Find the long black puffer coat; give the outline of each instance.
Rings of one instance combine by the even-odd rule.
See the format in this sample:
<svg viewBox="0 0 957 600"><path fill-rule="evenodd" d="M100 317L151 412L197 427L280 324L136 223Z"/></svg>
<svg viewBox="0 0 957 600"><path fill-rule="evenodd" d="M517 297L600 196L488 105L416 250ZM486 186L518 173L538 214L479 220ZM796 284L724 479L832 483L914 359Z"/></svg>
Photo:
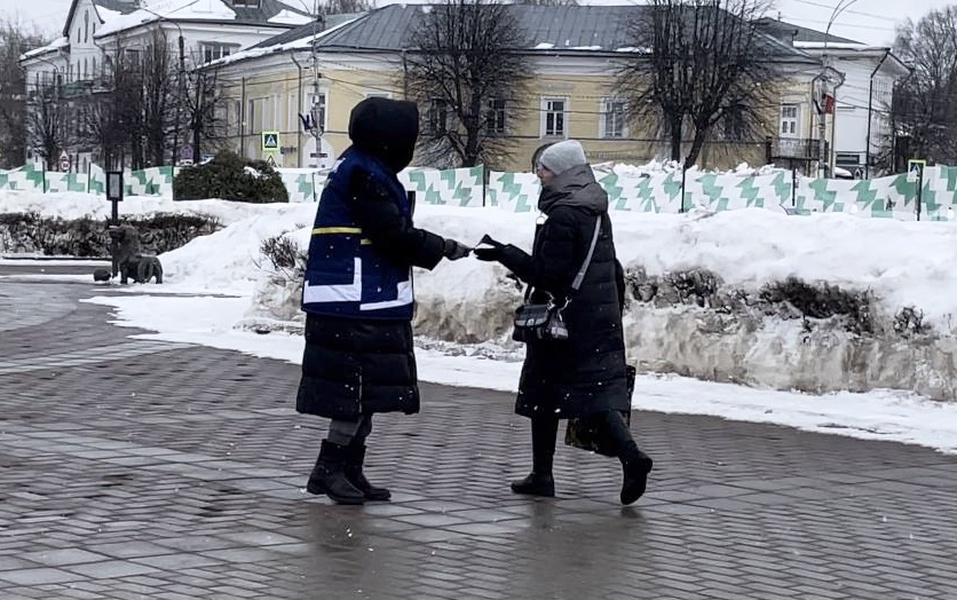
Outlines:
<svg viewBox="0 0 957 600"><path fill-rule="evenodd" d="M539 200L539 209L548 217L536 232L531 256L510 244L504 248L500 262L533 288L532 301L544 301L549 296L571 299L563 314L569 333L568 341L529 341L520 381L515 412L526 417L549 413L564 419L611 410L629 410L630 404L627 388L622 322L623 274L616 257L607 196L595 179L589 166L583 165L564 171L543 187ZM601 218L600 232L593 256L580 289L573 292L570 288L588 253L596 221Z"/></svg>
<svg viewBox="0 0 957 600"><path fill-rule="evenodd" d="M408 319L384 319L337 317L307 313L305 332L305 347L296 405L297 412L353 422L364 414L397 411L412 413L419 411L419 396L411 323ZM350 182L350 201L355 220L376 251L387 260L403 265L433 269L442 258L445 240L436 234L414 227L412 220L403 215L383 184L366 174ZM418 131L418 112L414 103L369 97L353 110L349 131L354 146L383 163L393 175L408 165L412 157Z"/></svg>

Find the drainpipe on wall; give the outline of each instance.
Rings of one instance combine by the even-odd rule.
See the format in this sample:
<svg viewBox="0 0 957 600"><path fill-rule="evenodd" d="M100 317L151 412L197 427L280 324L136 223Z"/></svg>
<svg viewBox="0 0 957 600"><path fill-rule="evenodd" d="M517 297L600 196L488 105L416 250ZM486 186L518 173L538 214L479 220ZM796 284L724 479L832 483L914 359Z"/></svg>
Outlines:
<svg viewBox="0 0 957 600"><path fill-rule="evenodd" d="M297 92L298 96L297 105L298 106L296 118L297 146L297 164L299 168L303 168L303 155L302 132L302 128L299 122L299 117L303 112L303 67L296 58L295 54L293 51L290 55L292 61L298 69L298 77ZM320 151L317 148L317 153Z"/></svg>
<svg viewBox="0 0 957 600"><path fill-rule="evenodd" d="M240 156L245 156L245 133L247 113L246 96L246 80L245 76L241 78L241 89L240 112L240 150L239 152Z"/></svg>
<svg viewBox="0 0 957 600"><path fill-rule="evenodd" d="M831 130L830 134L829 171L831 177L834 176L836 165L836 152L835 143L837 119L837 90L844 85L844 78L842 77L833 88L833 109Z"/></svg>
<svg viewBox="0 0 957 600"><path fill-rule="evenodd" d="M403 99L408 101L408 68L407 61L406 50L404 47L401 51L402 64L403 70Z"/></svg>

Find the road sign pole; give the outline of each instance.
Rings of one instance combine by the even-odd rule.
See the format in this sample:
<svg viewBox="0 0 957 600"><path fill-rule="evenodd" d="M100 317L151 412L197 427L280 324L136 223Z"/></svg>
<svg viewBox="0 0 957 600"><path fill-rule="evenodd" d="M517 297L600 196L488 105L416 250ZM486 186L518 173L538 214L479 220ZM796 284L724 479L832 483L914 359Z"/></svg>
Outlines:
<svg viewBox="0 0 957 600"><path fill-rule="evenodd" d="M110 171L106 173L106 194L107 200L111 201L112 205L111 216L111 225L116 226L119 224L118 219L118 203L122 201L124 188L122 171Z"/></svg>
<svg viewBox="0 0 957 600"><path fill-rule="evenodd" d="M924 169L920 168L917 175L917 184L916 207L916 220L920 222L922 206L922 199L923 177Z"/></svg>
<svg viewBox="0 0 957 600"><path fill-rule="evenodd" d="M926 168L926 160L922 159L908 159L907 177L908 181L916 182L916 204L915 211L917 220L920 221L921 212L923 180L923 175Z"/></svg>

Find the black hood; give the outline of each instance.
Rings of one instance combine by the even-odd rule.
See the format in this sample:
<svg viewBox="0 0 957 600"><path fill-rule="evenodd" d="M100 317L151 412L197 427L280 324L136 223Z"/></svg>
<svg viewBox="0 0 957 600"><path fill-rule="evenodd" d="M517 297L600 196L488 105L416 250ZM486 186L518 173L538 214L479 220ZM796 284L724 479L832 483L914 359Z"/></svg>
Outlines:
<svg viewBox="0 0 957 600"><path fill-rule="evenodd" d="M409 165L412 159L418 135L419 117L417 106L414 102L395 100L379 97L370 97L362 101L354 107L350 115L349 136L355 146L372 154L386 165L393 172L397 173Z"/></svg>
<svg viewBox="0 0 957 600"><path fill-rule="evenodd" d="M547 214L556 206L561 205L582 207L595 214L607 213L609 204L607 194L601 186L596 181L590 165L580 165L571 168L556 176L547 184L543 185L539 199L538 206L539 210Z"/></svg>

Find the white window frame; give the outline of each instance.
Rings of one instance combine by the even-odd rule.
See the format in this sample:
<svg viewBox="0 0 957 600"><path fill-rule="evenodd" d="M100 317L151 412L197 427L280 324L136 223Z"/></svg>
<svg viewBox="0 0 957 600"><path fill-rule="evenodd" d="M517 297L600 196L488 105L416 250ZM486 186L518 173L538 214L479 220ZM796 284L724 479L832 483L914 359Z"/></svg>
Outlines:
<svg viewBox="0 0 957 600"><path fill-rule="evenodd" d="M560 138L567 139L568 135L568 121L569 101L568 97L554 96L545 96L541 98L541 110L540 133L540 138ZM551 116L560 117L561 125L560 132L556 122L560 119L550 119ZM560 102L562 106L561 110L556 110L554 105ZM552 133L549 133L549 121L551 121L552 127Z"/></svg>
<svg viewBox="0 0 957 600"><path fill-rule="evenodd" d="M447 101L442 98L432 98L429 100L427 117L428 123L428 132L432 134L443 134L449 131L450 117L449 119L450 108ZM441 123L438 122L441 117Z"/></svg>
<svg viewBox="0 0 957 600"><path fill-rule="evenodd" d="M494 137L504 137L508 135L509 123L508 110L509 104L506 98L492 98L488 100L486 124L486 135ZM497 103L501 103L500 107L496 106ZM501 127L498 127L500 121Z"/></svg>
<svg viewBox="0 0 957 600"><path fill-rule="evenodd" d="M601 98L599 128L599 138L606 139L624 139L628 137L627 113L627 105L624 99L616 97ZM616 131L609 131L609 119L615 114L619 114L620 121L617 125ZM620 111L611 111L611 107L616 104L620 104Z"/></svg>
<svg viewBox="0 0 957 600"><path fill-rule="evenodd" d="M801 115L800 104L794 103L785 103L780 106L778 126L778 136L782 138L799 138L801 130Z"/></svg>
<svg viewBox="0 0 957 600"><path fill-rule="evenodd" d="M207 63L229 56L238 50L239 46L235 44L228 44L217 42L200 42L200 53L203 64Z"/></svg>

